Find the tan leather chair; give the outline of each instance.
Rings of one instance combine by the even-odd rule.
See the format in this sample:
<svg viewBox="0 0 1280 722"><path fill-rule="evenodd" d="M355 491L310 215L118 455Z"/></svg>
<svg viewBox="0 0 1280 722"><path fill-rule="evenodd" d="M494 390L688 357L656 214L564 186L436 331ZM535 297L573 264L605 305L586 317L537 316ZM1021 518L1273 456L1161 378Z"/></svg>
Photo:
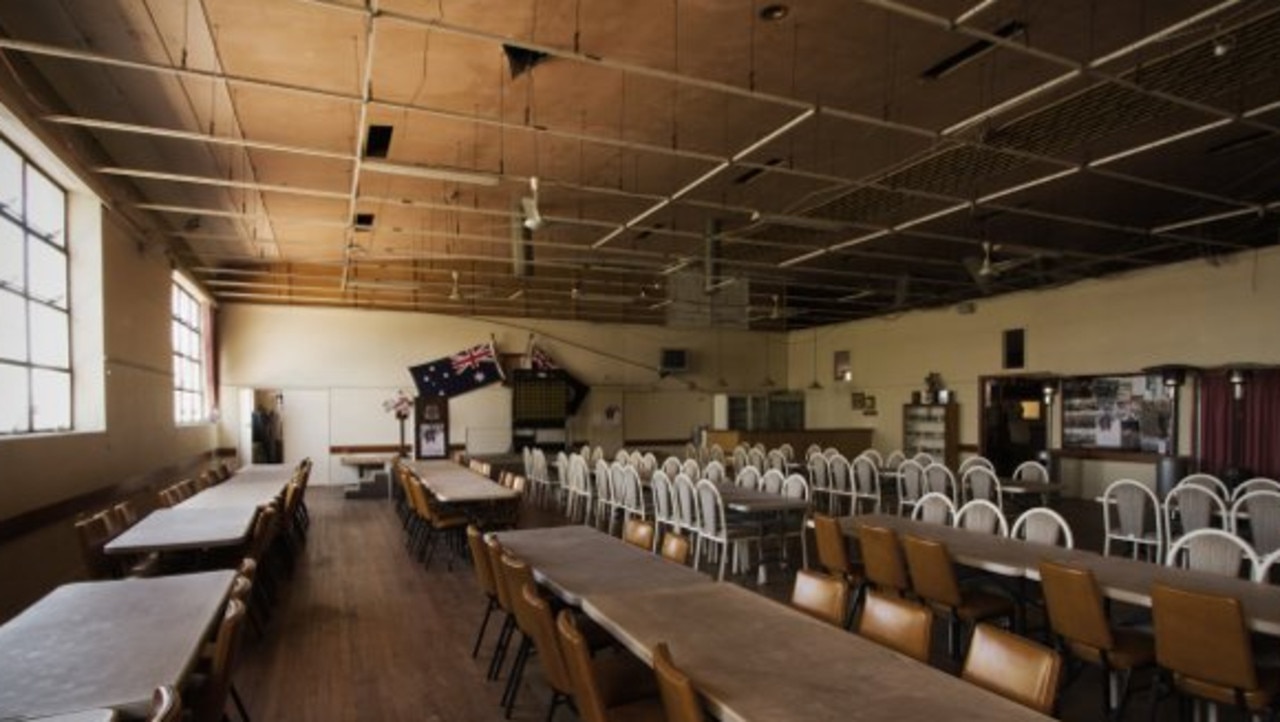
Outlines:
<svg viewBox="0 0 1280 722"><path fill-rule="evenodd" d="M872 526L860 526L858 532L862 559L867 581L880 591L902 597L910 588L910 580L903 554L897 535L892 529Z"/></svg>
<svg viewBox="0 0 1280 722"><path fill-rule="evenodd" d="M974 684L1045 714L1053 715L1057 696L1062 665L1061 657L1052 650L1025 638L987 624L977 624L974 630L962 671L962 678Z"/></svg>
<svg viewBox="0 0 1280 722"><path fill-rule="evenodd" d="M666 716L667 722L705 722L698 695L689 677L677 667L671 657L668 645L664 642L659 642L652 651L652 664Z"/></svg>
<svg viewBox="0 0 1280 722"><path fill-rule="evenodd" d="M1100 666L1103 671L1102 699L1104 715L1117 718L1122 716L1132 669L1149 666L1154 662L1154 641L1152 637L1139 631L1112 627L1106 615L1102 595L1091 571L1054 562L1042 561L1039 568L1045 603L1050 626L1072 655L1090 664ZM1121 672L1122 684L1118 706L1113 710L1111 703L1111 688L1113 672Z"/></svg>
<svg viewBox="0 0 1280 722"><path fill-rule="evenodd" d="M653 523L647 520L629 518L625 520L623 532L623 540L627 543L646 551L653 549L654 545L654 535L655 531Z"/></svg>
<svg viewBox="0 0 1280 722"><path fill-rule="evenodd" d="M828 575L806 570L798 570L791 597L792 606L816 618L837 626L843 626L847 614L849 590L847 582L841 577Z"/></svg>
<svg viewBox="0 0 1280 722"><path fill-rule="evenodd" d="M612 719L624 719L628 722L661 722L666 719L663 706L656 694L654 674L641 664L616 660L629 658L614 655L602 656L598 662L593 659L586 639L579 629L570 610L560 612L557 622L558 635L574 693L575 705L583 722L608 722Z"/></svg>
<svg viewBox="0 0 1280 722"><path fill-rule="evenodd" d="M816 513L813 518L815 539L819 566L829 574L841 576L854 591L853 611L850 616L850 620L856 611L866 586L865 571L862 564L853 562L849 558L846 540L837 520L830 516Z"/></svg>
<svg viewBox="0 0 1280 722"><path fill-rule="evenodd" d="M183 712L181 702L181 698L177 690L170 686L165 685L156 688L153 693L151 709L147 718L147 722L177 722L182 719Z"/></svg>
<svg viewBox="0 0 1280 722"><path fill-rule="evenodd" d="M537 588L532 570L527 563L504 551L496 569L499 583L505 587L512 612L515 617L521 638L501 701L506 711L507 719L511 716L525 668L534 647L534 641L531 622L526 613L527 607L521 601L521 590L528 586Z"/></svg>
<svg viewBox="0 0 1280 722"><path fill-rule="evenodd" d="M1162 678L1165 670L1172 673L1174 686L1178 692L1221 704L1232 705L1252 713L1275 712L1280 694L1280 670L1273 668L1260 670L1256 667L1241 604L1236 598L1205 594L1156 584L1152 587L1152 605L1155 631L1158 674ZM1160 685L1159 678L1153 688L1153 712Z"/></svg>
<svg viewBox="0 0 1280 722"><path fill-rule="evenodd" d="M239 646L240 632L245 612L244 603L231 598L227 603L222 622L215 637L209 659L209 674L197 692L192 709L195 722L218 722L223 719L227 698L231 689L233 667Z"/></svg>
<svg viewBox="0 0 1280 722"><path fill-rule="evenodd" d="M511 636L515 633L517 623L511 598L501 571L502 547L496 538L490 537L484 540L490 568L493 573L496 597L499 606L506 615L498 637L487 673L487 679L498 679L509 645Z"/></svg>
<svg viewBox="0 0 1280 722"><path fill-rule="evenodd" d="M683 565L687 564L691 549L691 545L688 537L674 532L668 532L663 536L660 548L660 555L669 561Z"/></svg>
<svg viewBox="0 0 1280 722"><path fill-rule="evenodd" d="M928 606L900 598L887 596L876 591L868 591L861 612L857 633L866 638L925 663L929 663L934 613Z"/></svg>
<svg viewBox="0 0 1280 722"><path fill-rule="evenodd" d="M948 635L949 649L953 657L958 657L960 651L959 636L961 624L972 626L978 622L999 618L1015 619L1015 604L1009 598L979 589L962 589L958 582L949 552L943 543L903 534L902 543L907 562L913 589L918 596L936 610L947 615L949 620Z"/></svg>
<svg viewBox="0 0 1280 722"><path fill-rule="evenodd" d="M103 547L111 538L107 518L100 513L75 522L75 527L79 541L82 559L89 576L95 579L110 579L118 576L118 568L112 559L106 555Z"/></svg>
<svg viewBox="0 0 1280 722"><path fill-rule="evenodd" d="M540 596L533 584L525 584L514 601L520 614L525 618L543 673L543 677L552 690L552 695L545 719L553 719L557 708L572 698L574 689L562 651L550 604Z"/></svg>
<svg viewBox="0 0 1280 722"><path fill-rule="evenodd" d="M486 609L473 646L472 658L476 657L492 614L494 610L498 608L498 603L493 570L490 565L488 552L483 539L482 534L476 526L470 524L467 529L467 540L477 581L486 598Z"/></svg>

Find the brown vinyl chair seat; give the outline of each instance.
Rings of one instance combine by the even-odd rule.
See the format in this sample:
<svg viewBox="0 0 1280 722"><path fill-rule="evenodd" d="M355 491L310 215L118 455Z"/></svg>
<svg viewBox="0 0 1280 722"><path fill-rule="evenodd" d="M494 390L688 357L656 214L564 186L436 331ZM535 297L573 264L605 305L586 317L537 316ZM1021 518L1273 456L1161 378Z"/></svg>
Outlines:
<svg viewBox="0 0 1280 722"><path fill-rule="evenodd" d="M1280 697L1280 668L1258 668L1257 673L1258 688L1241 691L1245 707L1252 712L1261 712L1272 708ZM1174 678L1175 685L1184 693L1229 706L1237 706L1236 688L1226 685L1214 683L1184 675L1175 673Z"/></svg>
<svg viewBox="0 0 1280 722"><path fill-rule="evenodd" d="M593 658L585 638L580 632L571 612L567 610L560 612L557 622L558 634L577 709L583 722L666 722L664 707L658 695L656 679L653 672L641 662L626 654L599 654Z"/></svg>
<svg viewBox="0 0 1280 722"><path fill-rule="evenodd" d="M866 575L864 564L850 560L844 536L835 518L820 513L813 516L815 538L819 565L829 573L842 575L851 586L857 586L863 583Z"/></svg>
<svg viewBox="0 0 1280 722"><path fill-rule="evenodd" d="M949 617L949 647L954 657L960 652L959 627L961 623L972 626L979 622L997 618L1016 619L1016 606L1011 598L977 588L964 588L959 584L949 551L943 543L910 535L903 535L902 544L914 592L934 610Z"/></svg>
<svg viewBox="0 0 1280 722"><path fill-rule="evenodd" d="M1112 630L1113 647L1105 652L1106 660L1113 669L1129 669L1147 666L1154 662L1154 642L1149 632L1116 628ZM1091 664L1102 665L1104 650L1085 643L1072 640L1066 640L1067 647L1076 657Z"/></svg>
<svg viewBox="0 0 1280 722"><path fill-rule="evenodd" d="M863 604L857 632L860 636L887 647L925 663L929 663L932 634L933 612L929 607L912 601L885 595L875 591L869 591Z"/></svg>
<svg viewBox="0 0 1280 722"><path fill-rule="evenodd" d="M653 668L668 722L703 722L704 718L698 694L687 674L677 667L671 656L667 643L661 642L654 647L652 654Z"/></svg>
<svg viewBox="0 0 1280 722"><path fill-rule="evenodd" d="M843 577L836 575L829 575L806 570L799 570L796 575L790 602L793 607L813 617L837 626L842 626L848 610L849 588Z"/></svg>
<svg viewBox="0 0 1280 722"><path fill-rule="evenodd" d="M858 537L862 553L863 569L867 582L881 591L901 596L910 588L910 580L902 549L895 531L885 527L863 526L858 529Z"/></svg>

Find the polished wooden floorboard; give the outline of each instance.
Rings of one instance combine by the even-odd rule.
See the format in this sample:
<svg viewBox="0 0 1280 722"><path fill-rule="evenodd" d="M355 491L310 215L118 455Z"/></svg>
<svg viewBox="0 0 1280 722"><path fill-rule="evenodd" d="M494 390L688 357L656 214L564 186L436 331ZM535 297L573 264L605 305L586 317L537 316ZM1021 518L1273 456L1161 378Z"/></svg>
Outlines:
<svg viewBox="0 0 1280 722"><path fill-rule="evenodd" d="M408 556L399 520L388 501L343 499L339 490L313 487L307 494L313 520L310 537L292 579L284 583L263 639L248 628L236 681L254 722L292 721L495 721L503 719L498 705L503 683L484 680L500 617L495 613L479 657L473 661L469 652L485 606L469 563L455 563L451 572L439 553L428 571ZM1066 688L1059 704L1061 719L1076 722L1099 720L1100 674L1092 667ZM537 661L531 658L513 720L543 721L550 692L540 678ZM1101 541L1096 505L1079 502L1062 505L1085 547ZM1124 719L1147 720L1148 672L1135 676L1136 691ZM790 588L790 575L773 570L768 585L757 590L785 601ZM540 526L564 523L556 516L527 510L521 526ZM945 647L938 624L934 664L945 669L956 667L942 652ZM1162 705L1160 720L1176 720L1176 704L1170 699ZM555 722L572 722L576 715L562 706ZM736 581L755 589L752 579L745 577ZM1229 711L1221 720L1240 719Z"/></svg>

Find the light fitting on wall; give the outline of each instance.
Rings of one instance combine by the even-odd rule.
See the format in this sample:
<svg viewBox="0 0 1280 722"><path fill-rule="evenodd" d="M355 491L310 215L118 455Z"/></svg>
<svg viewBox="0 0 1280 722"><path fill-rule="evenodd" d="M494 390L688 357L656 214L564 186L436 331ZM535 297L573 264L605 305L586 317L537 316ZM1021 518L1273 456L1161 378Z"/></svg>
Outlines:
<svg viewBox="0 0 1280 722"><path fill-rule="evenodd" d="M823 388L818 379L818 360L817 337L817 332L815 328L813 335L813 382L807 387L811 390L820 390Z"/></svg>

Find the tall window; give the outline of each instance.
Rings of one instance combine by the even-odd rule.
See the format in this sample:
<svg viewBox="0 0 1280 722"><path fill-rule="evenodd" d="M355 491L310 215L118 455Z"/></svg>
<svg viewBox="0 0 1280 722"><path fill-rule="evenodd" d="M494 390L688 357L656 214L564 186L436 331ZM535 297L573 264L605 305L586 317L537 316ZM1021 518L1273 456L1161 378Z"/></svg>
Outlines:
<svg viewBox="0 0 1280 722"><path fill-rule="evenodd" d="M66 430L72 428L72 389L67 234L67 193L5 140L0 137L0 433L5 435Z"/></svg>
<svg viewBox="0 0 1280 722"><path fill-rule="evenodd" d="M172 287L172 331L175 417L177 423L197 423L207 420L204 374L203 304L176 279Z"/></svg>

